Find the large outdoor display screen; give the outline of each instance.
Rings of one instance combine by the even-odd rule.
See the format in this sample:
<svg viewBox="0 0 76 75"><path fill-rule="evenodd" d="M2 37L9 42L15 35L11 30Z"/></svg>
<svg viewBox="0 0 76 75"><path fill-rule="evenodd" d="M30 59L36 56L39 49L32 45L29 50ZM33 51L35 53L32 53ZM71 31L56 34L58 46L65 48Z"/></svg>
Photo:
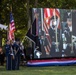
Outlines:
<svg viewBox="0 0 76 75"><path fill-rule="evenodd" d="M76 57L76 10L68 9L63 9L47 8L32 8L32 21L33 23L35 19L36 21L36 32L35 36L36 36L33 53L33 57L37 59L43 58L47 58L62 57ZM33 28L32 29L33 31Z"/></svg>

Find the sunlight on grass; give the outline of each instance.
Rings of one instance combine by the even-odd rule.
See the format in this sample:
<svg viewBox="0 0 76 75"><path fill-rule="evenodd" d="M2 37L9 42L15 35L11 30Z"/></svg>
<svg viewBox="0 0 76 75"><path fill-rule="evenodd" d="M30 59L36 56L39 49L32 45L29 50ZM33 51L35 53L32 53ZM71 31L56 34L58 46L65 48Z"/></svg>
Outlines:
<svg viewBox="0 0 76 75"><path fill-rule="evenodd" d="M21 65L20 70L11 71L7 71L5 67L4 65L4 67L0 66L0 75L51 75L49 74L54 75L76 75L76 66L54 66L40 67L28 67L24 66L22 67Z"/></svg>

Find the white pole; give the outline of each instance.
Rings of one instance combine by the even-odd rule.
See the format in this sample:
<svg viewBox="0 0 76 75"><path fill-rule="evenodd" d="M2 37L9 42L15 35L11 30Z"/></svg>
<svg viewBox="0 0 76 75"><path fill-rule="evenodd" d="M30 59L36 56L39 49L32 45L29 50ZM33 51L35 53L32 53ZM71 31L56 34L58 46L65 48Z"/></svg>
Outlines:
<svg viewBox="0 0 76 75"><path fill-rule="evenodd" d="M58 42L57 33L57 24L56 17L55 8L54 11L54 18L55 22L54 20L55 28L55 30L56 34L55 32L56 38L56 52L59 52L58 46Z"/></svg>
<svg viewBox="0 0 76 75"><path fill-rule="evenodd" d="M73 45L72 34L72 30L71 32L71 45L72 43L71 53L75 52L73 50ZM71 20L72 18L72 9L71 11ZM72 20L70 21L72 22ZM73 25L74 24L72 24L72 25Z"/></svg>
<svg viewBox="0 0 76 75"><path fill-rule="evenodd" d="M44 31L43 24L43 8L39 8L41 9L41 21L42 25L41 23L42 27L43 32Z"/></svg>

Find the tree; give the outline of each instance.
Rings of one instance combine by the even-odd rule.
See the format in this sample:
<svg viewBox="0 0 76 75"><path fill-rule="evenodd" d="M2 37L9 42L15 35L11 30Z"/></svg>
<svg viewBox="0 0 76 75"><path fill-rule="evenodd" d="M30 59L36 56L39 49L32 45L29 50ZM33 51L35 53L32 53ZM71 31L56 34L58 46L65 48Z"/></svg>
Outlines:
<svg viewBox="0 0 76 75"><path fill-rule="evenodd" d="M27 32L27 31L31 24L30 14L30 10L29 12L30 8L36 7L41 8L47 7L52 8L59 8L63 9L61 8L65 9L63 8L67 9L65 8L70 9L75 9L76 7L76 3L75 5L76 1L76 0L71 1L73 0L0 0L0 11L1 9L0 14L0 23L7 25L9 25L9 19L10 13L9 15L10 11L10 5L12 5L12 12L14 17L16 28L15 36L20 38L22 40L25 35ZM6 36L5 35L1 36L6 39ZM2 31L3 33L3 30Z"/></svg>

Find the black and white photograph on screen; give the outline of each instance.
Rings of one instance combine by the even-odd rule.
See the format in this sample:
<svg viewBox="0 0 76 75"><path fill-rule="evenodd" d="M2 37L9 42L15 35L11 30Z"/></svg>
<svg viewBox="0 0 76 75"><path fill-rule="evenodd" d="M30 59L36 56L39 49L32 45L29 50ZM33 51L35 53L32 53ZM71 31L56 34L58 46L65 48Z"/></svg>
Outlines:
<svg viewBox="0 0 76 75"><path fill-rule="evenodd" d="M76 47L75 43L76 39L75 31L76 33L75 26L76 23L75 18L76 18L76 14L75 10L70 10L66 9L63 11L63 9L61 10L64 12L63 16L61 26L62 24L61 28L62 26L61 30L62 28L62 36L63 46L62 53L62 57L76 57L76 50L75 45Z"/></svg>

